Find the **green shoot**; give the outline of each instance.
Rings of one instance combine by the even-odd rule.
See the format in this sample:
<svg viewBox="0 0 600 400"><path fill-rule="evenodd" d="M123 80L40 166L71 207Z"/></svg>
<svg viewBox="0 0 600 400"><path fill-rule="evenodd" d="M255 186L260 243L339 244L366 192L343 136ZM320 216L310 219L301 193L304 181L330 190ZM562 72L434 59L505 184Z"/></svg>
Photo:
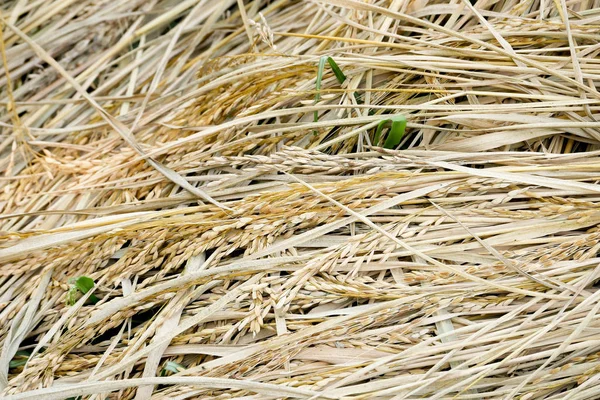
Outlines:
<svg viewBox="0 0 600 400"><path fill-rule="evenodd" d="M342 84L347 79L345 75L335 61L330 57L328 57L327 60L339 83ZM354 96L358 105L363 103L358 93L354 92Z"/></svg>
<svg viewBox="0 0 600 400"><path fill-rule="evenodd" d="M346 77L337 64L331 57L327 57L327 62L328 62L338 81L341 85L346 79Z"/></svg>
<svg viewBox="0 0 600 400"><path fill-rule="evenodd" d="M178 363L171 361L167 361L164 366L161 372L162 376L166 375L166 372L177 373L178 373L187 369Z"/></svg>
<svg viewBox="0 0 600 400"><path fill-rule="evenodd" d="M14 368L25 365L27 362L30 355L30 353L29 352L20 350L21 351L17 351L14 357L9 363L9 368Z"/></svg>
<svg viewBox="0 0 600 400"><path fill-rule="evenodd" d="M325 64L326 60L335 75L339 83L339 84L343 84L347 78L338 65L333 59L332 57L322 56L319 61L318 72L317 70L316 88L315 105L320 100L321 96L320 89L321 91L321 84L324 71ZM353 93L358 104L362 103L357 93ZM314 122L318 122L318 111L314 111ZM318 132L314 131L315 136Z"/></svg>
<svg viewBox="0 0 600 400"><path fill-rule="evenodd" d="M404 136L406 125L406 117L402 115L398 115L391 118L383 120L378 125L374 139L374 145L379 145L381 138L381 133L385 125L389 122L391 122L391 128L383 145L384 148L391 149L395 148L401 141L402 137Z"/></svg>
<svg viewBox="0 0 600 400"><path fill-rule="evenodd" d="M321 83L324 70L325 62L328 58L326 56L322 56L320 59L317 73L316 88L315 105L320 99L320 97ZM318 111L314 110L314 122L318 122Z"/></svg>
<svg viewBox="0 0 600 400"><path fill-rule="evenodd" d="M81 276L75 280L75 285L79 291L83 294L85 294L91 289L94 287L94 283L93 279L90 278L85 276Z"/></svg>
<svg viewBox="0 0 600 400"><path fill-rule="evenodd" d="M78 278L70 281L71 286L67 294L67 304L74 305L81 296L86 294L90 290L94 287L94 280L86 276L81 276ZM94 304L100 300L93 294L89 297L89 301Z"/></svg>

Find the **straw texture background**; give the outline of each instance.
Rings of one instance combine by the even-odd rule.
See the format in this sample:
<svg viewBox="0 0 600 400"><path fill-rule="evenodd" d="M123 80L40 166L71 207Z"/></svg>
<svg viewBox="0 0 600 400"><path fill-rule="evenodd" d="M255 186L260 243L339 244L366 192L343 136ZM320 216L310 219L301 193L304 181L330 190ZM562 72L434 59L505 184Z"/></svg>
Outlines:
<svg viewBox="0 0 600 400"><path fill-rule="evenodd" d="M600 399L600 227L600 57L600 0L531 0L271 0L7 0L0 3L0 364L0 396L4 399L482 399ZM392 115L406 115L407 131L397 149L380 148L373 141L378 122ZM92 277L96 286L73 304L66 300L73 278ZM327 66L315 101L320 56L331 56L348 78L342 85Z"/></svg>

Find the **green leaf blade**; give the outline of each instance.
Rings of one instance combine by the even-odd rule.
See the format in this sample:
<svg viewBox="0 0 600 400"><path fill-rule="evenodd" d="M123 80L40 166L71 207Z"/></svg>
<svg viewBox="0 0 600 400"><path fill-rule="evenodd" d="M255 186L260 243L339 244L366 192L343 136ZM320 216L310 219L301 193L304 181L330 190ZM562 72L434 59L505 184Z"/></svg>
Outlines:
<svg viewBox="0 0 600 400"><path fill-rule="evenodd" d="M347 79L345 75L334 60L330 57L327 57L327 61L329 64L339 83L341 84Z"/></svg>
<svg viewBox="0 0 600 400"><path fill-rule="evenodd" d="M86 276L81 276L75 280L75 285L80 292L84 294L85 294L91 289L94 287L94 280Z"/></svg>
<svg viewBox="0 0 600 400"><path fill-rule="evenodd" d="M402 116L392 118L392 126L389 132L383 147L389 149L394 149L401 141L404 135L406 126L406 117Z"/></svg>
<svg viewBox="0 0 600 400"><path fill-rule="evenodd" d="M161 375L165 376L166 372L170 372L175 374L185 370L187 369L180 364L173 361L167 361L164 366L161 372L162 372Z"/></svg>
<svg viewBox="0 0 600 400"><path fill-rule="evenodd" d="M70 305L74 305L80 296L76 292L78 291L83 294L85 294L95 286L94 280L86 276L80 276L72 281L72 288L67 294L67 303ZM95 305L99 300L99 298L93 294L91 294L88 300Z"/></svg>
<svg viewBox="0 0 600 400"><path fill-rule="evenodd" d="M381 139L381 135L385 125L389 122L391 122L391 128L382 146L387 149L392 149L396 147L401 141L405 133L406 123L406 117L402 115L398 115L391 118L382 120L378 125L375 135L373 144L377 146L380 144Z"/></svg>
<svg viewBox="0 0 600 400"><path fill-rule="evenodd" d="M30 353L26 351L20 350L18 351L17 351L14 357L9 363L9 368L14 368L25 365L29 359Z"/></svg>
<svg viewBox="0 0 600 400"><path fill-rule="evenodd" d="M327 59L327 57L326 56L322 56L319 61L318 71L317 72L316 87L315 104L317 104L321 97L320 94L322 78L324 70L325 63ZM318 111L314 111L314 122L318 122Z"/></svg>
<svg viewBox="0 0 600 400"><path fill-rule="evenodd" d="M383 120L378 124L376 132L374 139L374 145L379 145L380 140L382 131L386 123L390 121L389 119L384 119L386 120Z"/></svg>

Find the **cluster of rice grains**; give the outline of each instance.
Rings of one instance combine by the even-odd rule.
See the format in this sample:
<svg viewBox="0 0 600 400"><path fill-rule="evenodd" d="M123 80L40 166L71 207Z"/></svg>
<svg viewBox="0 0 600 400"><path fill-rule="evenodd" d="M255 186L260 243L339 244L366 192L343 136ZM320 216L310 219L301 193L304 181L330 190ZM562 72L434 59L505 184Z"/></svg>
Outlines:
<svg viewBox="0 0 600 400"><path fill-rule="evenodd" d="M131 1L7 0L0 3L0 51L0 398L23 399L596 399L600 398L600 256L600 118L600 35L600 0L483 0L243 0ZM403 114L409 125L396 149L376 147L375 134L381 120ZM318 72L321 57L332 57L346 80L328 66Z"/></svg>

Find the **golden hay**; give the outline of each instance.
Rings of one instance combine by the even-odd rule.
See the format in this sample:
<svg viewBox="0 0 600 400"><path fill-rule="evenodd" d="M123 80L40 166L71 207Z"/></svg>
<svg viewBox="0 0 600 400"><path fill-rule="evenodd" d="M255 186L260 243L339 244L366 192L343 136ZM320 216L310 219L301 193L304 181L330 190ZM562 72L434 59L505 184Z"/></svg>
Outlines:
<svg viewBox="0 0 600 400"><path fill-rule="evenodd" d="M470 1L386 0L129 0L6 0L0 4L2 68L0 72L0 396L4 399L434 399L600 399L600 255L600 92L600 0L485 0ZM379 122L393 115L404 115L409 125L396 149L377 148L374 137ZM332 57L347 78L342 84L329 65L318 71L323 56ZM83 277L92 278L93 289L80 288Z"/></svg>

